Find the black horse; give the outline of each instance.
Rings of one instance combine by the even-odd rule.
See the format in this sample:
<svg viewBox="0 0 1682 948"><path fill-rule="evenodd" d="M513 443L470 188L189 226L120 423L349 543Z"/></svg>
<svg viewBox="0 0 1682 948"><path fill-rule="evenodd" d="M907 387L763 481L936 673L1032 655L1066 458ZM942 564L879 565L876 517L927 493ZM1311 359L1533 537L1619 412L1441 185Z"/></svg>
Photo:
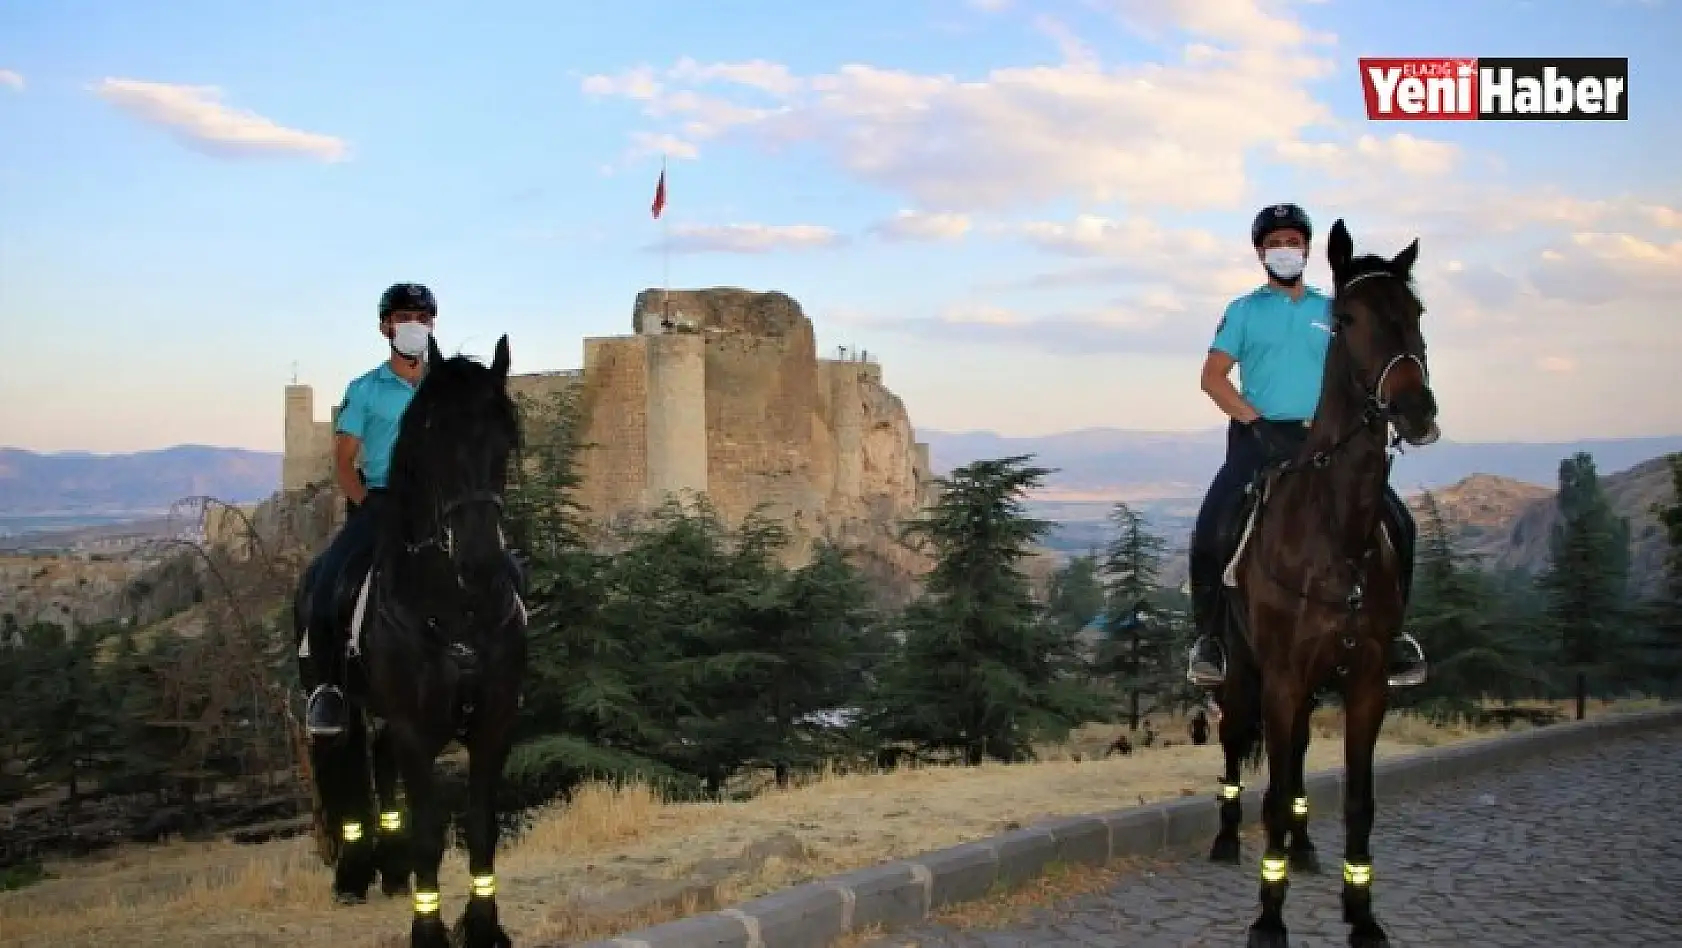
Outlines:
<svg viewBox="0 0 1682 948"><path fill-rule="evenodd" d="M1236 584L1225 629L1229 658L1227 679L1217 692L1227 772L1223 781L1222 827L1210 858L1237 861L1239 767L1264 741L1270 781L1263 800L1266 841L1261 867L1260 914L1249 930L1250 948L1284 948L1289 944L1282 914L1290 870L1317 870L1313 846L1308 840L1304 764L1316 691L1329 687L1340 691L1345 711L1345 850L1342 904L1353 948L1381 948L1390 942L1372 912L1370 835L1374 819L1373 755L1388 702L1388 657L1403 620L1402 565L1394 544L1381 527L1389 467L1390 428L1412 445L1430 444L1438 436L1435 399L1428 385L1420 304L1410 285L1418 240L1392 259L1371 255L1357 257L1342 219L1329 234L1328 255L1333 277L1332 326L1320 403L1301 453L1268 470L1260 481L1260 498L1232 576Z"/></svg>
<svg viewBox="0 0 1682 948"><path fill-rule="evenodd" d="M495 948L512 944L500 925L495 897L494 854L499 828L495 804L499 781L512 741L526 660L525 613L505 545L501 522L505 484L521 442L517 410L507 391L509 348L503 335L489 367L462 355L447 359L429 342L428 370L402 418L388 488L390 514L382 520L371 564L354 564L343 577L317 576L314 564L302 575L296 596L295 633L302 642L310 585L317 580L339 584L340 620L351 633L345 685L352 712L343 735L313 743L311 757L325 821L339 833L333 888L340 902L361 901L377 870L387 895L406 890L412 866L414 915L411 930L412 948L442 948L452 941L441 919L438 871L445 847L444 814L434 786L434 760L451 741L459 741L471 756L466 830L472 891L455 930L456 942L469 948ZM395 789L400 777L412 826L405 828ZM306 685L313 675L304 659Z"/></svg>

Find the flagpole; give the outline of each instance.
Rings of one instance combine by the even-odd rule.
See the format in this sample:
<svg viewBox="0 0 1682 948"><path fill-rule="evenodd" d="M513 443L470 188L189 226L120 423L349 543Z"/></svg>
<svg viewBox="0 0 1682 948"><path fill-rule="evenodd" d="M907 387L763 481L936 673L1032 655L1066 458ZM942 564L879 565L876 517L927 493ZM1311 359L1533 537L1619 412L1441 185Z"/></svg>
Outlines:
<svg viewBox="0 0 1682 948"><path fill-rule="evenodd" d="M669 270L670 256L669 219L663 212L661 216L662 232L662 321L669 323L671 319L669 303ZM661 178L662 182L666 181L667 165L667 156L663 151L662 155Z"/></svg>

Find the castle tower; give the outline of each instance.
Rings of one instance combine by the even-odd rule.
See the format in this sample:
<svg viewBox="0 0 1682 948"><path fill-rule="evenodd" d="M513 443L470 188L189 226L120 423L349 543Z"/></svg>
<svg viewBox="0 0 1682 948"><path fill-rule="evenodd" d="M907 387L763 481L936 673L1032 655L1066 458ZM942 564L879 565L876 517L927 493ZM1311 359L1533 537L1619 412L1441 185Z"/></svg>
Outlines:
<svg viewBox="0 0 1682 948"><path fill-rule="evenodd" d="M706 351L704 337L698 333L680 332L644 335L647 362L646 443L646 503L652 507L663 502L673 493L688 492L705 493L708 488L708 454L705 381Z"/></svg>
<svg viewBox="0 0 1682 948"><path fill-rule="evenodd" d="M863 462L862 447L864 427L864 396L861 385L862 375L858 370L862 363L835 361L827 363L831 392L830 396L836 460L834 493L841 498L855 498L861 495Z"/></svg>
<svg viewBox="0 0 1682 948"><path fill-rule="evenodd" d="M313 408L313 390L309 385L291 384L285 387L284 443L282 491L297 491L307 486L315 476L320 466Z"/></svg>

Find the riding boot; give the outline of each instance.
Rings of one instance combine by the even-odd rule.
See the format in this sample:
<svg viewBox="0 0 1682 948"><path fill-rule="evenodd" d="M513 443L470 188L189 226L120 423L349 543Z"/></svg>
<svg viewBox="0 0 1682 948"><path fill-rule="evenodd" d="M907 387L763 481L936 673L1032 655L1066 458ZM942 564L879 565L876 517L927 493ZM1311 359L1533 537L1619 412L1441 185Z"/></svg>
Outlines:
<svg viewBox="0 0 1682 948"><path fill-rule="evenodd" d="M1408 688L1424 683L1428 675L1428 663L1422 647L1415 637L1404 631L1393 641L1388 679L1391 688ZM1400 567L1400 581L1404 614L1410 602L1414 576L1414 559L1416 539L1415 529L1411 516L1398 498L1393 495L1388 500Z"/></svg>
<svg viewBox="0 0 1682 948"><path fill-rule="evenodd" d="M1221 607L1221 589L1208 583L1194 582L1192 595L1194 624L1199 634L1190 651L1187 675L1188 681L1201 688L1212 689L1224 682L1226 673L1226 658L1220 637L1216 633L1218 611Z"/></svg>
<svg viewBox="0 0 1682 948"><path fill-rule="evenodd" d="M312 663L319 683L309 695L306 711L306 727L311 736L324 737L336 736L344 730L346 713L345 700L339 685L343 668L343 646L334 633L332 613L313 615L306 633L309 637Z"/></svg>

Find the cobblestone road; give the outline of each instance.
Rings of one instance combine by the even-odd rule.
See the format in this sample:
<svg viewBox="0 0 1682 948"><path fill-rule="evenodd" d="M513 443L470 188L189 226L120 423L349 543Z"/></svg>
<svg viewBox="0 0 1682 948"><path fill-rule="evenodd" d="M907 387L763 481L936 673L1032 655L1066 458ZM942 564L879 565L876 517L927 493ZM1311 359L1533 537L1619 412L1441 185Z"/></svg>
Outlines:
<svg viewBox="0 0 1682 948"><path fill-rule="evenodd" d="M1395 948L1566 946L1573 948L1682 946L1682 729L1616 740L1592 751L1548 759L1441 787L1380 808L1373 836L1376 910ZM1212 865L1195 852L1130 877L1108 891L1051 908L1021 927L986 932L928 928L880 939L876 945L934 948L1239 948L1254 917L1259 841L1247 837L1242 867ZM1320 852L1323 876L1294 875L1285 911L1293 948L1325 948L1348 945L1338 903L1343 832L1340 818L1316 820L1309 830Z"/></svg>

